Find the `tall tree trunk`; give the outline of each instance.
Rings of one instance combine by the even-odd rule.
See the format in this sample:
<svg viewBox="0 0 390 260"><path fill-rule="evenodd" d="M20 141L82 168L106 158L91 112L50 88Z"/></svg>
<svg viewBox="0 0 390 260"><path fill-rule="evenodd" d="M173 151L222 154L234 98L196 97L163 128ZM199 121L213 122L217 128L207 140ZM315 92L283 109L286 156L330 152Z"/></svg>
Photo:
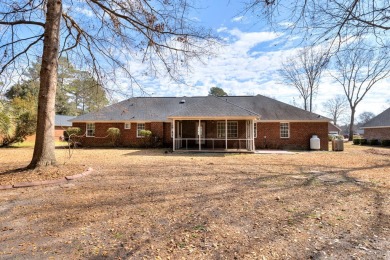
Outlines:
<svg viewBox="0 0 390 260"><path fill-rule="evenodd" d="M304 110L307 111L307 97L302 99L304 100Z"/></svg>
<svg viewBox="0 0 390 260"><path fill-rule="evenodd" d="M355 111L355 107L351 107L351 116L350 120L349 133L349 139L347 140L352 141L353 139L353 135L354 123Z"/></svg>
<svg viewBox="0 0 390 260"><path fill-rule="evenodd" d="M37 130L33 157L28 168L34 168L38 166L51 165L56 165L54 136L55 116L55 101L57 81L59 42L59 35L62 10L62 0L47 0L47 6L46 19L44 35L44 42L42 60L42 64L40 74L40 85L38 101Z"/></svg>

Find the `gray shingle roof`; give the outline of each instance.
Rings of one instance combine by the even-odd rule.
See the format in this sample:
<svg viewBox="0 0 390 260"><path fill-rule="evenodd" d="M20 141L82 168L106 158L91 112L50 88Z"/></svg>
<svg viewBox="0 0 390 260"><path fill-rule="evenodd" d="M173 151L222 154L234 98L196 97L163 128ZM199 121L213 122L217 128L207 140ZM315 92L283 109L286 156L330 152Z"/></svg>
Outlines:
<svg viewBox="0 0 390 260"><path fill-rule="evenodd" d="M57 115L55 115L55 126L72 126L72 124L69 120L73 119L74 118L76 117L74 116Z"/></svg>
<svg viewBox="0 0 390 260"><path fill-rule="evenodd" d="M340 132L341 130L341 128L329 122L328 125L328 132L333 132L335 131Z"/></svg>
<svg viewBox="0 0 390 260"><path fill-rule="evenodd" d="M112 121L168 121L167 116L182 108L181 100L183 99L187 100L185 104L190 104L196 102L197 98L169 97L137 97L128 99L104 108L98 111L79 116L72 121Z"/></svg>
<svg viewBox="0 0 390 260"><path fill-rule="evenodd" d="M229 101L240 106L244 107L261 115L261 120L278 120L276 121L285 120L307 120L328 121L331 119L307 111L293 106L261 95L257 95L255 96L232 96L224 97Z"/></svg>
<svg viewBox="0 0 390 260"><path fill-rule="evenodd" d="M390 127L390 108L387 109L373 118L365 124L361 127L363 128L378 127Z"/></svg>
<svg viewBox="0 0 390 260"><path fill-rule="evenodd" d="M74 122L88 122L127 121L167 121L170 116L177 117L181 116L186 117L206 116L211 117L238 116L260 116L262 120L296 120L303 121L308 120L329 121L329 119L287 104L261 95L255 96L237 96L215 97L211 96L195 97L145 97L131 98L104 108L98 111L79 116L72 120ZM180 102L185 99L184 103Z"/></svg>
<svg viewBox="0 0 390 260"><path fill-rule="evenodd" d="M190 102L188 105L187 102L181 105L184 107L168 116L169 117L256 117L256 118L260 117L258 114L245 108L232 103L223 97L207 96L194 103Z"/></svg>

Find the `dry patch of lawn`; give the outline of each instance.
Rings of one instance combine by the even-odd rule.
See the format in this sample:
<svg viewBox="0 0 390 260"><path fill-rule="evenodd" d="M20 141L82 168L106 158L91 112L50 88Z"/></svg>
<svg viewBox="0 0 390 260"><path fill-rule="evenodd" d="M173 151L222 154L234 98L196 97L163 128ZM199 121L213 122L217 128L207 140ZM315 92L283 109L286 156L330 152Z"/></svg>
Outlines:
<svg viewBox="0 0 390 260"><path fill-rule="evenodd" d="M87 149L75 150L70 161L65 150L57 150L57 157L61 167L59 172L85 169L91 167L95 170L91 175L66 184L0 191L0 258L105 258L127 258L250 259L348 259L390 259L390 162L389 149L346 145L344 152L306 152L291 154L191 154L166 153L162 150L98 149ZM28 164L32 154L31 148L0 149L0 172L4 173ZM1 183L9 182L8 174L0 174Z"/></svg>

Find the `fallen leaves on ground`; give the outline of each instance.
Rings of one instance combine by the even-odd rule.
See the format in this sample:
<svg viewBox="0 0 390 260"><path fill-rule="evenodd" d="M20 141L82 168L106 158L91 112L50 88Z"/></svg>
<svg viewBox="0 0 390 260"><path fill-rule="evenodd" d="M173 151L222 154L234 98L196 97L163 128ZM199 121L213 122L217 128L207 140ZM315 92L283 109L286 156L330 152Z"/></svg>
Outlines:
<svg viewBox="0 0 390 260"><path fill-rule="evenodd" d="M0 191L0 258L27 258L31 259L56 258L182 259L342 259L351 258L362 259L390 259L390 157L382 155L390 150L376 147L374 153L367 147L358 147L346 144L344 152L303 152L291 154L219 154L167 153L163 150L101 149L85 149L75 150L70 160L62 150L57 150L57 158L61 166L55 174L68 175L68 170L92 167L95 171L90 175L65 184L6 190ZM28 165L32 149L0 149L0 173ZM5 174L1 174L0 180L4 181Z"/></svg>

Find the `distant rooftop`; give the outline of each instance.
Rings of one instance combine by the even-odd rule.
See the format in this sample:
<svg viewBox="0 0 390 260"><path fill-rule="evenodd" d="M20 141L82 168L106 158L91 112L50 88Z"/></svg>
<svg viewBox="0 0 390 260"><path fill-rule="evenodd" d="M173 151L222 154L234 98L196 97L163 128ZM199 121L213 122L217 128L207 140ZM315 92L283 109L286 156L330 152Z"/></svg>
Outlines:
<svg viewBox="0 0 390 260"><path fill-rule="evenodd" d="M72 126L72 123L68 120L70 120L76 117L76 116L57 115L55 115L55 126L64 126L69 127L67 126Z"/></svg>
<svg viewBox="0 0 390 260"><path fill-rule="evenodd" d="M365 124L361 127L363 128L367 128L382 127L390 127L390 108L387 109L373 118Z"/></svg>

